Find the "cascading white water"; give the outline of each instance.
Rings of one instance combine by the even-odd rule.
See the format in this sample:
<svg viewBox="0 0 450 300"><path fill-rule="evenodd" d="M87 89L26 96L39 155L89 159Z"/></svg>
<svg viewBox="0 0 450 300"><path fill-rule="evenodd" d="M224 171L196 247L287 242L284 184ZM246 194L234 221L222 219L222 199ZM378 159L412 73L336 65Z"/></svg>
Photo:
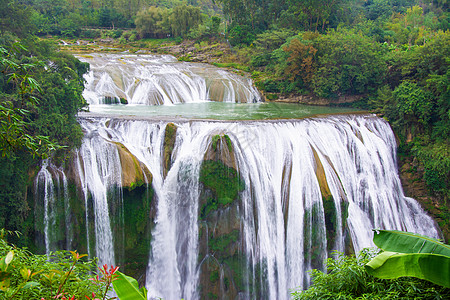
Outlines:
<svg viewBox="0 0 450 300"><path fill-rule="evenodd" d="M87 83L83 95L89 104L101 104L113 101L119 103L119 99L125 99L130 104L141 104L150 105L173 104L191 102L200 102L209 100L235 103L248 102L257 102L261 100L259 93L253 86L251 80L245 77L230 73L206 64L185 63L177 61L174 57L167 55L150 55L110 54L106 55L96 54L91 54L87 56L79 56L80 60L90 63L91 70L85 77Z"/></svg>
<svg viewBox="0 0 450 300"><path fill-rule="evenodd" d="M64 211L65 219L64 217L65 225L65 232L66 242L65 249L68 250L72 250L73 234L71 210L69 191L67 178L62 167L61 167L57 169L57 170L60 175L62 179L63 190L63 194L62 194L64 201Z"/></svg>
<svg viewBox="0 0 450 300"><path fill-rule="evenodd" d="M68 184L67 179L62 169L55 166L48 160L43 160L41 168L36 177L34 185L35 189L35 194L38 198L36 202L35 215L38 223L44 225L37 228L43 231L45 248L46 255L53 251L56 251L65 240L64 248L71 249L73 234L72 234L69 197L68 193ZM59 219L59 215L63 215L63 220ZM63 207L60 206L62 201ZM64 224L63 226L59 224Z"/></svg>
<svg viewBox="0 0 450 300"><path fill-rule="evenodd" d="M109 187L120 184L120 161L113 141L123 145L153 173L153 185L157 210L152 236L150 259L147 272L147 287L151 296L169 299L199 299L199 251L198 204L200 193L199 170L213 135L227 133L232 143L240 176L245 182L245 190L240 193L239 208L240 213L242 253L246 261L244 282L249 286L260 286L261 291L241 292L241 298L288 299L289 288L304 287L307 283L306 271L312 267L323 268L330 249L344 251L345 239L344 231L348 231L355 252L372 245L372 228L380 228L404 230L439 237L433 221L414 200L403 195L395 161L395 139L389 126L384 120L370 116L342 116L289 121L263 122L179 122L178 126L172 166L164 178L162 152L166 122L107 119L80 120L87 133L78 156L83 187L91 194L96 206L96 252L101 261L114 260L111 235L108 216L107 191ZM319 162L322 167L331 194L335 213L335 237L327 236L326 214L319 176ZM327 244L334 238L332 245Z"/></svg>
<svg viewBox="0 0 450 300"><path fill-rule="evenodd" d="M40 195L39 190L41 189L44 191L43 196L44 220L43 218L44 228L45 249L47 256L54 248L51 242L55 240L51 234L56 232L53 230L48 230L52 227L55 227L55 215L53 212L53 208L55 201L55 187L54 187L51 173L48 170L48 161L44 160L41 168L35 179L35 195Z"/></svg>
<svg viewBox="0 0 450 300"><path fill-rule="evenodd" d="M102 129L95 126L88 122L82 122L82 126L87 131L81 147L77 153L77 163L78 175L85 198L86 218L87 227L89 222L88 218L89 210L89 198L93 201L95 236L95 255L99 260L99 265L107 264L110 265L115 265L114 243L109 212L109 202L111 203L114 198L121 197L121 193L114 190L121 187L121 165L117 147L99 134ZM90 232L87 228L88 243L89 245ZM92 250L88 248L89 256Z"/></svg>

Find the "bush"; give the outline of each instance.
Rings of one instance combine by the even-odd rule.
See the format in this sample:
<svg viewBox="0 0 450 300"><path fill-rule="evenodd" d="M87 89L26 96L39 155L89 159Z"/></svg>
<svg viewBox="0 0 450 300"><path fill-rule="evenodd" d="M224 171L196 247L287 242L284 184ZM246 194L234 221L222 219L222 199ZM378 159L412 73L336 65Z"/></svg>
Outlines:
<svg viewBox="0 0 450 300"><path fill-rule="evenodd" d="M310 288L304 291L299 290L292 292L293 299L303 300L332 299L439 299L448 299L450 296L450 289L441 287L420 279L405 277L393 280L386 280L378 279L368 274L365 270L364 265L377 254L377 250L369 249L365 249L360 252L358 256L346 256L340 252L335 259L331 258L327 259L327 274L315 269L311 271L312 280L313 284Z"/></svg>
<svg viewBox="0 0 450 300"><path fill-rule="evenodd" d="M75 252L63 251L58 251L50 254L50 256L33 254L27 250L9 244L6 240L6 231L2 229L0 232L0 265L1 281L0 298L5 299L51 299L63 297L69 298L84 299L92 296L92 294L102 295L105 287L101 284L97 284L90 278L96 276L91 273L96 270L96 265L95 261L89 260L82 260L83 256Z"/></svg>
<svg viewBox="0 0 450 300"><path fill-rule="evenodd" d="M253 34L252 29L250 26L246 25L239 25L232 27L229 32L228 36L230 44L234 46L243 44L244 45L250 45L253 41L255 39L255 35Z"/></svg>

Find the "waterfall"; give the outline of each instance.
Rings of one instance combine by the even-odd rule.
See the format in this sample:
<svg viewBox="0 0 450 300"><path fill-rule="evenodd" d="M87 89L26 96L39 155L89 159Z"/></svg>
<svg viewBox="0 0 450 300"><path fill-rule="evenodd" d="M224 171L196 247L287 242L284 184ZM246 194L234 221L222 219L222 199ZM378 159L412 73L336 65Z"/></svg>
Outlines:
<svg viewBox="0 0 450 300"><path fill-rule="evenodd" d="M90 63L91 71L84 77L87 83L83 95L89 104L105 104L125 102L131 104L159 105L163 104L167 105L190 102L217 101L237 103L252 102L258 102L261 98L258 92L253 86L251 80L245 77L224 71L218 68L204 64L178 62L173 56L150 55L110 54L106 55L96 54L91 54L87 56L78 56L80 60Z"/></svg>
<svg viewBox="0 0 450 300"><path fill-rule="evenodd" d="M71 211L69 199L68 182L64 172L62 168L58 168L52 164L49 160L44 160L40 169L35 179L34 185L35 193L35 203L36 229L43 234L43 239L46 255L50 254L50 252L63 248L68 249L72 249L73 231L72 233Z"/></svg>
<svg viewBox="0 0 450 300"><path fill-rule="evenodd" d="M109 213L110 209L110 205L121 201L121 166L118 151L115 145L109 142L109 140L101 137L99 133L101 129L93 128L87 121L82 124L87 133L77 154L76 160L77 164L78 174L85 200L86 218L86 226L89 226L89 202L92 198L94 219L95 249L95 255L99 260L99 265L107 264L110 265L115 265L115 259L114 244ZM90 245L90 233L88 228L87 231L88 245ZM92 250L88 248L89 256Z"/></svg>
<svg viewBox="0 0 450 300"><path fill-rule="evenodd" d="M397 171L395 137L386 121L369 115L349 115L274 122L213 122L195 121L174 123L177 128L169 170L164 171L165 134L168 124L164 121L134 120L95 118L79 120L86 134L82 146L77 153L76 163L86 202L90 196L94 202L96 254L101 262L113 263L115 255L109 204L122 196L121 192L113 189L121 186L123 172L117 146L123 147L152 174L155 213L146 278L146 283L150 296L171 299L199 299L207 286L201 286L203 265L209 259L219 266L220 291L234 294L244 299L288 299L290 288L305 287L310 283L306 271L312 268L324 269L326 259L333 250L344 251L349 247L356 251L372 246L372 228L380 228L410 231L438 238L439 234L432 219L424 212L415 200L404 196ZM245 185L234 202L218 209L201 221L199 216L201 200L205 192L200 176L202 165L214 145L213 137L227 135L235 162L228 162L238 173ZM223 256L217 241L234 251L231 257ZM200 242L200 237L209 239L209 246ZM228 231L222 237L212 234ZM234 216L232 220L224 220L225 216Z"/></svg>
<svg viewBox="0 0 450 300"><path fill-rule="evenodd" d="M84 133L81 148L74 150L74 159L64 170L45 160L35 179L35 213L37 242L47 253L64 248L86 251L90 257L98 257L99 264L120 265L123 271L138 278L149 289L149 298L182 299L289 299L289 289L307 287L311 282L307 271L314 268L325 270L326 259L333 255L334 250L347 253L357 252L366 247L372 247L373 228L403 230L439 238L438 228L416 201L404 196L397 169L395 137L388 123L372 115L348 115L308 118L300 120L242 121L201 121L177 119L174 123L137 117L90 117L86 114L78 119ZM170 105L188 102L219 101L234 103L261 101L250 79L203 64L189 64L178 62L171 56L115 54L90 54L78 58L91 64L91 71L86 76L87 85L83 95L90 104L119 103L154 105Z"/></svg>

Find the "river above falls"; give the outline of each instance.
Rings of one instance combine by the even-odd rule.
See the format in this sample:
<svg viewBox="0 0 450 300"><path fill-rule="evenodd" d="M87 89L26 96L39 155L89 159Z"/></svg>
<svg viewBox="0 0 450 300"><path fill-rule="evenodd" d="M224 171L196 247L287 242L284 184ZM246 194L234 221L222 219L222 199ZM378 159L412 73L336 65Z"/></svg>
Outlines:
<svg viewBox="0 0 450 300"><path fill-rule="evenodd" d="M353 108L314 106L298 104L286 103L263 102L257 103L232 103L216 102L208 101L210 102L186 103L171 105L159 105L155 106L141 105L127 105L119 104L109 105L105 104L89 105L89 112L83 112L79 114L80 117L107 116L122 117L132 119L178 120L219 120L223 121L230 120L263 120L286 119L301 119L320 115L337 114L362 113L362 111Z"/></svg>

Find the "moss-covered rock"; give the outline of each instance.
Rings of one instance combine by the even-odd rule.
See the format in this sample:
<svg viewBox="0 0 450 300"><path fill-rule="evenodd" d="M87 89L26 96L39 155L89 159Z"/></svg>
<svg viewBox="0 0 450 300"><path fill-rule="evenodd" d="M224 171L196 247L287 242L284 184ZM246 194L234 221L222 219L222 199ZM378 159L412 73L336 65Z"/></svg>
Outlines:
<svg viewBox="0 0 450 300"><path fill-rule="evenodd" d="M245 290L246 284L242 282L244 273L247 265L241 262L246 261L241 251L241 220L239 212L239 193L245 189L245 183L241 178L236 166L236 161L231 140L226 134L218 134L211 137L210 143L200 169L199 181L202 185L200 200L200 237L199 249L200 259L203 263L201 267L200 284L200 298L205 299L236 299L241 291Z"/></svg>
<svg viewBox="0 0 450 300"><path fill-rule="evenodd" d="M200 173L199 182L203 184L203 189L200 204L200 215L201 219L205 218L209 213L218 209L226 207L238 198L239 193L245 189L245 183L241 178L237 169L236 161L231 140L227 134L218 134L211 137L211 142L206 152L201 166Z"/></svg>
<svg viewBox="0 0 450 300"><path fill-rule="evenodd" d="M320 187L322 198L323 210L324 208L325 223L327 234L327 248L330 253L335 245L336 233L338 229L338 211L336 205L335 200L332 195L327 181L325 171L322 163L319 158L318 154L314 148L312 149L315 160L315 173ZM340 217L342 221L342 226L347 227L345 226L348 215L348 202L344 201L345 197L341 197L340 204L339 202L341 214Z"/></svg>
<svg viewBox="0 0 450 300"><path fill-rule="evenodd" d="M221 161L225 165L231 168L237 169L236 161L232 143L230 137L225 134L218 134L211 137L211 143L206 152L204 158L206 160Z"/></svg>
<svg viewBox="0 0 450 300"><path fill-rule="evenodd" d="M207 198L206 205L201 208L201 217L205 217L211 210L226 207L238 198L238 194L245 189L245 182L240 177L236 169L228 167L222 161L208 160L203 162L200 171L199 181L203 184L204 188L212 191L213 197Z"/></svg>
<svg viewBox="0 0 450 300"><path fill-rule="evenodd" d="M148 263L151 243L151 231L153 227L154 214L153 203L153 190L151 185L138 187L132 190L123 190L123 224L124 240L123 244L118 246L123 248L123 256L120 262L121 269L129 275L135 278L145 278L145 272Z"/></svg>
<svg viewBox="0 0 450 300"><path fill-rule="evenodd" d="M121 143L115 142L118 150L121 163L122 171L122 187L127 189L132 190L137 187L142 186L147 183L152 183L152 175L146 166L141 162Z"/></svg>
<svg viewBox="0 0 450 300"><path fill-rule="evenodd" d="M163 174L165 178L172 165L172 156L175 145L176 140L177 126L173 123L168 123L166 126L165 131L163 149Z"/></svg>

